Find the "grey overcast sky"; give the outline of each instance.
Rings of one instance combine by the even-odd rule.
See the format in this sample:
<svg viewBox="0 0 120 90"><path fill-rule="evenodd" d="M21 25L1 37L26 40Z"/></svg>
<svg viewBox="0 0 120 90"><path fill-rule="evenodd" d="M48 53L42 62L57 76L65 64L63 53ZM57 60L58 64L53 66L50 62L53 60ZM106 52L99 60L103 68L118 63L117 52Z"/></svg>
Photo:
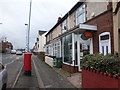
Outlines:
<svg viewBox="0 0 120 90"><path fill-rule="evenodd" d="M4 23L2 24L0 24L0 35L4 35L6 36L8 41L12 42L12 43L14 46L14 48L25 48L26 40L26 32L27 26L26 28L25 24L28 23L29 13L29 1L31 0L0 0L0 23ZM44 30L48 31L49 30L56 24L57 20L58 17L61 16L63 17L79 0L32 0L32 8L31 23L30 40L30 47L32 48L36 40L36 38L38 34L38 30Z"/></svg>

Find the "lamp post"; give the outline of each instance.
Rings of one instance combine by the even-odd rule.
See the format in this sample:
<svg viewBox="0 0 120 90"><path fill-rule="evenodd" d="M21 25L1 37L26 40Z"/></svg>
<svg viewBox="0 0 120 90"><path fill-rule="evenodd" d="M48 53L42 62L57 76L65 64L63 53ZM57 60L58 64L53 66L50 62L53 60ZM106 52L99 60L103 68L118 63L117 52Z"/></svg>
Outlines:
<svg viewBox="0 0 120 90"><path fill-rule="evenodd" d="M25 24L26 28L26 50L28 53L28 24Z"/></svg>
<svg viewBox="0 0 120 90"><path fill-rule="evenodd" d="M31 12L32 0L30 0L30 8L29 13L29 17L28 30L28 41L27 48L27 52L29 52L29 48L30 36L30 30L31 18Z"/></svg>
<svg viewBox="0 0 120 90"><path fill-rule="evenodd" d="M31 16L31 12L32 0L30 0L30 4L29 17L29 23L28 24L24 24L28 26L27 29L28 29L27 32L28 30L27 35L27 41L26 39L27 43L27 53L24 54L24 72L25 70L24 74L30 76L31 76L31 67L32 69L31 64L31 56L32 54L28 52L30 52L29 47L29 43L30 39L29 41L30 35L30 28Z"/></svg>

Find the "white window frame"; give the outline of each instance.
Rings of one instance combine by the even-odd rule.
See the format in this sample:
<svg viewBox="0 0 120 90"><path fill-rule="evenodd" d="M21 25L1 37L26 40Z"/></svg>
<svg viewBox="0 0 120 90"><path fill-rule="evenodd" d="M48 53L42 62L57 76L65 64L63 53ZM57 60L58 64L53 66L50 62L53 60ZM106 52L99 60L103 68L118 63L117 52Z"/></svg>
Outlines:
<svg viewBox="0 0 120 90"><path fill-rule="evenodd" d="M67 30L67 20L64 20L62 23L62 33L66 32ZM65 29L65 27L66 27L66 28Z"/></svg>
<svg viewBox="0 0 120 90"><path fill-rule="evenodd" d="M109 35L108 43L109 47L108 49L108 53L111 54L111 41L110 32L104 32L100 34L99 37L99 53L102 53L102 47L101 43L105 41L107 40L101 40L101 36Z"/></svg>
<svg viewBox="0 0 120 90"><path fill-rule="evenodd" d="M83 23L86 21L86 7L84 3L83 5L79 7L76 11L76 26L80 24L81 23ZM81 21L80 19L79 21L80 16L82 16L83 14L83 18L84 17L82 22ZM82 12L80 11L81 9L82 7Z"/></svg>

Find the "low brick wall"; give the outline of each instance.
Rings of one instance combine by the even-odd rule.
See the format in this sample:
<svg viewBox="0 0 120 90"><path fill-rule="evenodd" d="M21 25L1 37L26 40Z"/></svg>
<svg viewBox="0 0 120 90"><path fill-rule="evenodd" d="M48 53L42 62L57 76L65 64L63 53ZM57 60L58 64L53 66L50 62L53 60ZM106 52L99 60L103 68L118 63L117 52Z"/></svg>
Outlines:
<svg viewBox="0 0 120 90"><path fill-rule="evenodd" d="M73 66L67 65L63 63L62 65L62 69L63 69L72 73L74 73L78 72L78 66Z"/></svg>
<svg viewBox="0 0 120 90"><path fill-rule="evenodd" d="M104 73L100 72L90 69L82 69L82 88L119 88L120 90L120 78L118 79L112 76L113 75L108 75Z"/></svg>
<svg viewBox="0 0 120 90"><path fill-rule="evenodd" d="M45 57L45 63L46 63L52 67L53 67L53 58L46 56Z"/></svg>
<svg viewBox="0 0 120 90"><path fill-rule="evenodd" d="M38 52L37 55L40 60L45 61L45 52Z"/></svg>

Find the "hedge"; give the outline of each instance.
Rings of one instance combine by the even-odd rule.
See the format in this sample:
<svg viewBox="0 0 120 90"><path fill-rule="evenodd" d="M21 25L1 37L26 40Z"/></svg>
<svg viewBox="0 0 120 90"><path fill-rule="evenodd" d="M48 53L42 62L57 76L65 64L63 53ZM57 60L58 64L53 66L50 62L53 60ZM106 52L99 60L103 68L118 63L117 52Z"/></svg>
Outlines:
<svg viewBox="0 0 120 90"><path fill-rule="evenodd" d="M107 74L110 74L116 77L120 77L120 58L116 56L108 55L104 56L100 54L92 54L84 56L82 60L81 61L81 68L87 68L96 70Z"/></svg>

